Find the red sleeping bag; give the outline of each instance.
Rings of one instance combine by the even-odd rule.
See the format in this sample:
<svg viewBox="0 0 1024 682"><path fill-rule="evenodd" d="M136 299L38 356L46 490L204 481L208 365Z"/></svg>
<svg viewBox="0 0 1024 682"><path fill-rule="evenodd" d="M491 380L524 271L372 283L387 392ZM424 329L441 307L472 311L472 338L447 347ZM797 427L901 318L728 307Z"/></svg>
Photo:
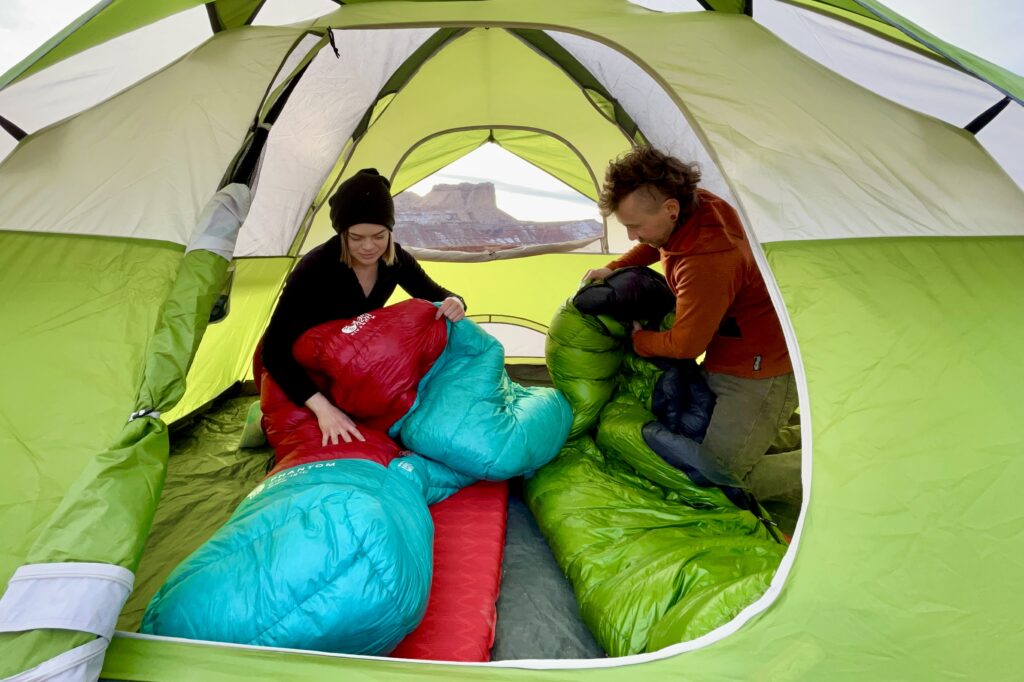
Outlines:
<svg viewBox="0 0 1024 682"><path fill-rule="evenodd" d="M414 405L419 382L443 351L447 340L445 319L435 320L437 308L430 303L416 298L358 316L354 319L327 322L305 332L293 348L296 358L324 394L356 422L367 441L321 445L322 437L316 417L310 409L293 404L260 364L260 347L254 356L254 373L261 396L264 430L276 456L274 468L269 475L300 464L333 459L354 458L369 459L385 466L398 455L398 447L386 435L387 429Z"/></svg>
<svg viewBox="0 0 1024 682"><path fill-rule="evenodd" d="M259 346L254 357L254 375L261 397L264 430L275 453L275 465L268 476L301 464L344 458L369 459L385 466L403 453L385 432L414 405L419 382L443 351L448 338L445 320L435 320L436 306L414 298L349 320L327 322L308 331L294 345L295 356L324 394L357 422L366 441L324 445L316 416L307 408L294 405L262 366ZM473 662L489 661L493 641L507 517L507 483L481 481L430 507L434 525L434 571L427 611L422 623L390 654L394 657Z"/></svg>

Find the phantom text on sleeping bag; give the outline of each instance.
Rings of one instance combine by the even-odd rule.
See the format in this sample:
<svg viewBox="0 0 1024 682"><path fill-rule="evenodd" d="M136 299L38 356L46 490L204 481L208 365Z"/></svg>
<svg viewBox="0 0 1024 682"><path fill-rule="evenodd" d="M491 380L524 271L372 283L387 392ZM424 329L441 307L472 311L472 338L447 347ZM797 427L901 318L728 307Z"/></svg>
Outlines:
<svg viewBox="0 0 1024 682"><path fill-rule="evenodd" d="M536 469L550 461L565 443L573 415L563 395L553 388L522 388L507 378L502 346L473 322L437 320L434 304L414 299L345 321L330 322L311 329L296 342L294 353L326 396L355 420L367 441L322 445L322 434L310 409L293 405L264 372L260 389L265 431L277 457L272 474L256 488L212 538L178 566L149 604L141 630L162 635L359 654L387 654L423 617L431 580L433 527L428 507L478 479L500 480Z"/></svg>

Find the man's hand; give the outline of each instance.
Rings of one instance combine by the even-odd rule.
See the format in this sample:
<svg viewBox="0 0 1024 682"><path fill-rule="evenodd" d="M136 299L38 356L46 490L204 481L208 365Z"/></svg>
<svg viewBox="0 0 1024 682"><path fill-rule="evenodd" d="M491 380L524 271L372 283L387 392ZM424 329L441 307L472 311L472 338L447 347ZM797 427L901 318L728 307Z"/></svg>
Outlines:
<svg viewBox="0 0 1024 682"><path fill-rule="evenodd" d="M632 333L635 333L643 330L643 328L640 322L635 320L632 323Z"/></svg>
<svg viewBox="0 0 1024 682"><path fill-rule="evenodd" d="M583 278L583 282L606 279L613 271L612 269L605 267L592 269L587 271Z"/></svg>
<svg viewBox="0 0 1024 682"><path fill-rule="evenodd" d="M365 442L365 438L350 417L334 405L324 396L318 392L309 398L306 402L306 406L312 410L317 418L322 435L322 446L326 446L329 442L335 445L339 443L339 437L346 443L351 443L353 439Z"/></svg>
<svg viewBox="0 0 1024 682"><path fill-rule="evenodd" d="M456 297L448 297L440 304L434 319L440 319L442 315L452 322L457 322L465 317L465 310L461 300Z"/></svg>

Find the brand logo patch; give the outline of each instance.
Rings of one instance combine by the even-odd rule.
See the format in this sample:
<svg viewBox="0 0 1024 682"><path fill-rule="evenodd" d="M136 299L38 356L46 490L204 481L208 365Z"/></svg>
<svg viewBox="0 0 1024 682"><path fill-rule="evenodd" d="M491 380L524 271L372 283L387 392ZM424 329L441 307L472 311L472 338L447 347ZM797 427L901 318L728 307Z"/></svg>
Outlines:
<svg viewBox="0 0 1024 682"><path fill-rule="evenodd" d="M347 334L354 334L357 332L371 320L375 317L369 313L364 313L355 318L352 322L341 329L342 333Z"/></svg>

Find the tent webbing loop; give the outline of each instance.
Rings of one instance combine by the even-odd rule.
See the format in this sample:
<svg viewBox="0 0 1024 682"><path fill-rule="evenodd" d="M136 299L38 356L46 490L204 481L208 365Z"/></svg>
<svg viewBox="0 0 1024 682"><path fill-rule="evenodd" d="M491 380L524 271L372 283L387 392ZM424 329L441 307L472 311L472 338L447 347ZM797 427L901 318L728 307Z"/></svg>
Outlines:
<svg viewBox="0 0 1024 682"><path fill-rule="evenodd" d="M1006 96L980 114L963 128L975 136L979 132L993 120L1008 106L1011 100L1010 96Z"/></svg>
<svg viewBox="0 0 1024 682"><path fill-rule="evenodd" d="M2 128L14 138L19 141L27 136L26 132L14 123L2 116L0 116L0 128Z"/></svg>
<svg viewBox="0 0 1024 682"><path fill-rule="evenodd" d="M328 28L327 33L330 45L335 54L336 58L340 59L340 52L337 46L334 31L332 28Z"/></svg>
<svg viewBox="0 0 1024 682"><path fill-rule="evenodd" d="M208 15L211 28L214 34L218 33L224 30L224 26L221 22L216 10L216 2L207 2L205 6Z"/></svg>

